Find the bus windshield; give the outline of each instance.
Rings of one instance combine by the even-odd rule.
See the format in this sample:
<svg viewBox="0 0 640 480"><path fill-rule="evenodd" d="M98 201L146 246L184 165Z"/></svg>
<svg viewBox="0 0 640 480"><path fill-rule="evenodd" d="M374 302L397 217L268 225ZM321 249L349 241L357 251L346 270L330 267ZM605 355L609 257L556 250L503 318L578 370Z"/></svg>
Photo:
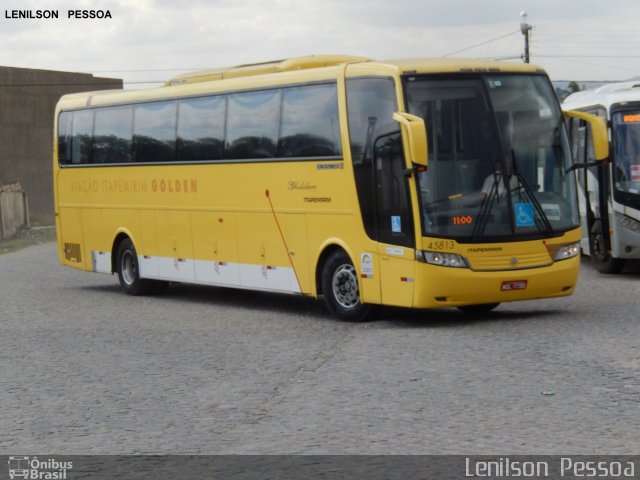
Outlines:
<svg viewBox="0 0 640 480"><path fill-rule="evenodd" d="M612 114L613 134L613 143L614 153L613 157L614 165L613 172L615 189L630 194L640 195L640 111L625 111Z"/></svg>
<svg viewBox="0 0 640 480"><path fill-rule="evenodd" d="M429 169L417 177L421 199L423 234L428 236L447 237L469 242L528 237L535 238L558 235L578 225L575 185L567 169L570 165L570 153L560 109L550 84L545 76L512 74L468 74L463 77L412 76L405 79L408 112L422 117L426 122L429 152Z"/></svg>

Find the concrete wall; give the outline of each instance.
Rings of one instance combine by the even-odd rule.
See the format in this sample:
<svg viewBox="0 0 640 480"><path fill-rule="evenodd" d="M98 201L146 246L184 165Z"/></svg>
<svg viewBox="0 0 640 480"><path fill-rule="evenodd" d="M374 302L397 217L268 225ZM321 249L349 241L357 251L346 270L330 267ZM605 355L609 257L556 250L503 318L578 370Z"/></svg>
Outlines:
<svg viewBox="0 0 640 480"><path fill-rule="evenodd" d="M55 105L62 95L74 92L122 88L122 80L116 79L95 77L89 74L4 67L0 67L0 185L19 182L28 195L30 214L35 223L46 224L54 224L52 171L53 126Z"/></svg>

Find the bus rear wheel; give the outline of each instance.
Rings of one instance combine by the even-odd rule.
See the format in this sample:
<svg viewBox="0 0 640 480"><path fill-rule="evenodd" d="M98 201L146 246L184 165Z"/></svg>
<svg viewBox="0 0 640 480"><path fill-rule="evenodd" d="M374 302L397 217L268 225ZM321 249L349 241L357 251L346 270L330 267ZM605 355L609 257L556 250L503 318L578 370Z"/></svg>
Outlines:
<svg viewBox="0 0 640 480"><path fill-rule="evenodd" d="M120 285L127 294L136 296L152 294L156 289L156 282L148 279L141 278L137 253L132 241L128 238L120 242L117 251L117 260L116 267Z"/></svg>
<svg viewBox="0 0 640 480"><path fill-rule="evenodd" d="M321 277L323 296L328 309L337 317L342 320L356 322L366 321L375 318L381 307L371 304L362 304L360 297L359 283L356 270L349 256L343 250L338 250L330 255L323 267Z"/></svg>

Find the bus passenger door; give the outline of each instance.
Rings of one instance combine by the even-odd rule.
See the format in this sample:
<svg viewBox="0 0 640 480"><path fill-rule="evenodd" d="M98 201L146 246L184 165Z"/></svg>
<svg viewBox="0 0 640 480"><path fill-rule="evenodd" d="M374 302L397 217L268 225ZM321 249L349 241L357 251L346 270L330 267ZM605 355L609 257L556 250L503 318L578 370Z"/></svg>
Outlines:
<svg viewBox="0 0 640 480"><path fill-rule="evenodd" d="M578 190L579 208L582 235L581 246L583 250L593 256L592 247L593 249L594 237L600 249L610 249L609 237L606 233L609 229L607 193L607 186L608 182L606 165L596 163L594 159L594 148L588 125L584 121L571 117L569 125L571 136L573 159L575 166Z"/></svg>
<svg viewBox="0 0 640 480"><path fill-rule="evenodd" d="M374 170L376 233L380 263L380 279L382 302L387 305L403 306L408 307L412 306L415 274L415 238L409 187L409 177L405 175L406 165L403 152L400 131L376 137L374 144L373 166Z"/></svg>

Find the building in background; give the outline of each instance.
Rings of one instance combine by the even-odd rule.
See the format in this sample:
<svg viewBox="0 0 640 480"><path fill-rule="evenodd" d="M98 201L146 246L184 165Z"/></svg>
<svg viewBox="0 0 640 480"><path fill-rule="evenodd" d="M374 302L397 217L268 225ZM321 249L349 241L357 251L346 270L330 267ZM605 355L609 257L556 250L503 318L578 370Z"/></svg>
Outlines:
<svg viewBox="0 0 640 480"><path fill-rule="evenodd" d="M28 203L31 221L38 224L54 224L52 176L53 125L55 106L60 97L65 94L75 92L111 89L122 89L123 83L121 79L95 77L91 74L6 67L0 67L0 185L19 183L28 197Z"/></svg>

